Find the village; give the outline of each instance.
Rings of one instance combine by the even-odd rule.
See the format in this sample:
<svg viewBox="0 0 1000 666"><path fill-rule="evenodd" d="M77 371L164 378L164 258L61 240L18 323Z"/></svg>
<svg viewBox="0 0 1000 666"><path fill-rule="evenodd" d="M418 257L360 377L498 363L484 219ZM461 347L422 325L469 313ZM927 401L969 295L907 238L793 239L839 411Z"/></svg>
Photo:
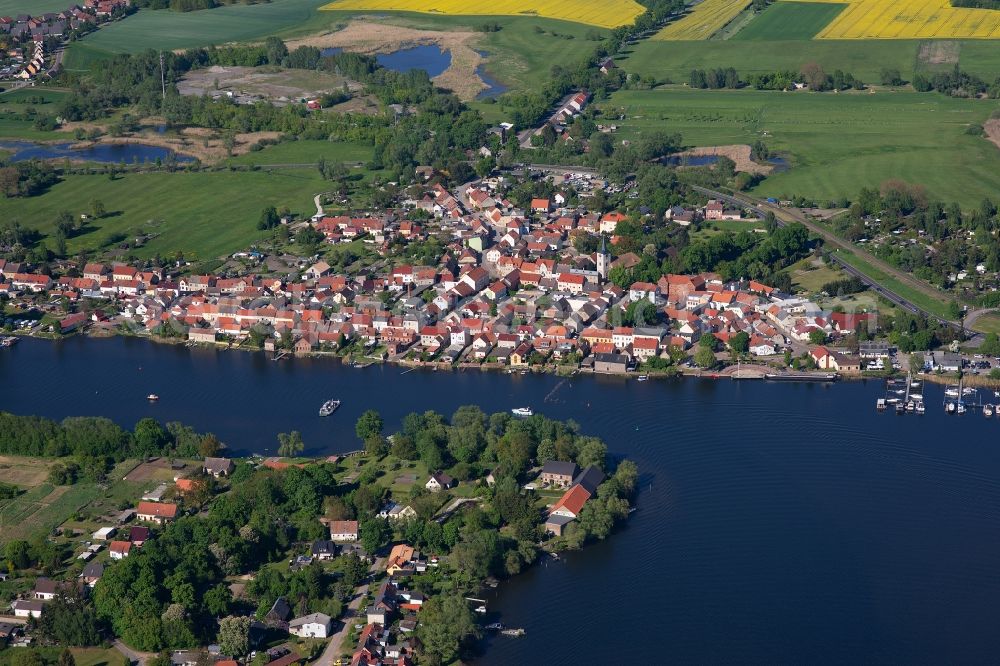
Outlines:
<svg viewBox="0 0 1000 666"><path fill-rule="evenodd" d="M22 14L15 16L0 16L0 46L7 42L7 49L0 48L0 80L7 79L30 81L43 74L53 74L58 69L61 52L56 56L56 50L74 34L83 34L103 23L123 15L131 5L131 0L86 0L82 5L74 4L60 12L48 12L40 15Z"/></svg>
<svg viewBox="0 0 1000 666"><path fill-rule="evenodd" d="M229 616L220 621L219 642L200 649L171 650L169 661L176 666L256 664L282 666L312 662L326 666L353 664L405 666L424 648L417 636L423 609L434 594L428 592L462 565L438 546L425 553L413 543L386 537L410 533L425 522L437 529L483 502L496 501L494 493L515 492L538 523L539 547L548 543L554 549L542 556L556 558L555 549L567 546L562 540L607 479L615 492L631 494L632 483L620 471L611 477L603 471L603 454L585 466L583 448L575 460L545 460L524 472L523 490L510 483L509 472L496 468L477 478L459 480L442 471L408 472L393 483L412 486L404 491L388 493L354 517L319 515L322 537L292 545L287 563L266 565L288 573L350 581L346 606L331 605L311 597L309 603L290 593L266 596L255 614L241 614L237 608L249 608L272 573L226 578ZM21 591L0 614L0 649L37 647L47 634L38 628L47 609L95 597L95 588L106 575L166 535L176 521L204 519L207 506L237 492L252 477L299 483L313 475L331 478L330 493L341 494L378 468L390 469L389 460L358 451L312 459L268 457L238 459L216 456L197 458L152 457L139 461L125 461L115 470L125 474L113 484L108 496L135 497L116 506L99 500L88 510L69 517L49 536L69 564L46 568L42 575L32 576L17 555L0 576L5 595L13 587ZM485 624L490 618L485 600L467 596L469 617ZM499 635L518 637L525 632L493 621L484 628ZM119 643L115 645L129 660L147 663L155 656L128 649ZM236 643L225 637L229 623L239 627ZM239 531L241 539L259 539L248 526ZM481 583L496 588L497 580L491 577ZM423 469L418 463L408 463L406 469ZM619 518L627 516L627 501ZM225 550L212 546L215 556Z"/></svg>
<svg viewBox="0 0 1000 666"><path fill-rule="evenodd" d="M548 368L618 373L683 364L703 336L713 336L712 351L721 352L734 338L746 360L772 361L788 351L796 357L812 354L817 368L849 373L861 370L858 354L819 346L855 333L861 325L874 332L878 324L873 312L827 312L807 299L752 280L723 280L718 274L665 275L655 282L634 281L619 287L608 276L637 266L643 258L632 251L615 255L616 227L629 218L618 212L596 214L566 201L608 185L590 174L549 175L556 188L551 198L535 198L522 210L498 194L504 176L475 181L452 192L437 183L403 202L401 209L355 217L318 215L291 226L311 228L327 247L360 241L383 261L354 273L336 272L325 259L293 257L284 264L253 250L235 255L225 274L186 274L184 265L166 266L60 262L61 274L41 274L22 263L0 260L0 295L21 311L45 312L45 317L17 330L64 335L84 330L95 333L120 331L191 343L260 349L276 354L349 354L355 360L526 370ZM713 200L699 207L674 206L666 215L676 226L705 221L744 222L751 231L755 222ZM431 238L445 242L442 257L432 266L399 262L399 250ZM592 253L579 251L581 236L598 249Z"/></svg>

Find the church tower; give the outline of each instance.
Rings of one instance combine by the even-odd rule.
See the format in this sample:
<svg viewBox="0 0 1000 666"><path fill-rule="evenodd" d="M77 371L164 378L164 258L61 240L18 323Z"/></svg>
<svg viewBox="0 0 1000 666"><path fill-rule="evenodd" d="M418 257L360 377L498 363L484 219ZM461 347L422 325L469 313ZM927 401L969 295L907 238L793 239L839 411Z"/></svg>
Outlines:
<svg viewBox="0 0 1000 666"><path fill-rule="evenodd" d="M596 266L598 275L602 280L606 280L608 276L609 265L610 261L610 256L607 251L605 238L602 233L601 240L601 245L596 257Z"/></svg>

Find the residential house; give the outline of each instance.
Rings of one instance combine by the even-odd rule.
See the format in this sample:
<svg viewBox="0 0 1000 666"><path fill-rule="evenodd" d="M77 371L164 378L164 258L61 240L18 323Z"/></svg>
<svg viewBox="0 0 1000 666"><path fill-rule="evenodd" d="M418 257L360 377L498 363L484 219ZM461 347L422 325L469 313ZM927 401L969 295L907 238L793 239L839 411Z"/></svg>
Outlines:
<svg viewBox="0 0 1000 666"><path fill-rule="evenodd" d="M334 541L330 540L317 540L312 544L311 551L311 556L321 561L333 559L336 556L338 547Z"/></svg>
<svg viewBox="0 0 1000 666"><path fill-rule="evenodd" d="M396 574L410 567L415 557L416 552L413 547L405 544L396 544L391 550L388 558L386 561L386 573L391 576Z"/></svg>
<svg viewBox="0 0 1000 666"><path fill-rule="evenodd" d="M42 611L44 607L44 602L37 599L21 599L13 602L10 606L15 617L25 618L32 617L37 618L41 617Z"/></svg>
<svg viewBox="0 0 1000 666"><path fill-rule="evenodd" d="M231 474L235 466L232 460L226 458L210 457L206 457L203 466L205 473L217 478Z"/></svg>
<svg viewBox="0 0 1000 666"><path fill-rule="evenodd" d="M551 460L544 463L540 477L541 483L556 487L565 488L571 485L578 472L577 463Z"/></svg>
<svg viewBox="0 0 1000 666"><path fill-rule="evenodd" d="M128 556L133 545L131 541L112 541L109 548L110 558L114 560L121 560Z"/></svg>
<svg viewBox="0 0 1000 666"><path fill-rule="evenodd" d="M348 520L343 520L339 521L334 521L330 522L330 538L334 541L344 541L349 542L358 540L359 533L358 526L358 521Z"/></svg>
<svg viewBox="0 0 1000 666"><path fill-rule="evenodd" d="M171 521L176 517L178 507L176 504L155 502L140 502L137 507L136 512L138 519L142 521L153 522L159 524Z"/></svg>
<svg viewBox="0 0 1000 666"><path fill-rule="evenodd" d="M449 489L455 485L455 479L439 471L431 474L428 480L425 484L425 488L431 492L437 492L445 489Z"/></svg>
<svg viewBox="0 0 1000 666"><path fill-rule="evenodd" d="M90 562L85 566L80 575L80 577L87 586L93 588L103 575L105 567L103 563L99 562Z"/></svg>
<svg viewBox="0 0 1000 666"><path fill-rule="evenodd" d="M326 638L330 635L333 621L331 617L322 613L313 613L308 615L296 618L290 621L288 625L290 633L296 636L304 638Z"/></svg>

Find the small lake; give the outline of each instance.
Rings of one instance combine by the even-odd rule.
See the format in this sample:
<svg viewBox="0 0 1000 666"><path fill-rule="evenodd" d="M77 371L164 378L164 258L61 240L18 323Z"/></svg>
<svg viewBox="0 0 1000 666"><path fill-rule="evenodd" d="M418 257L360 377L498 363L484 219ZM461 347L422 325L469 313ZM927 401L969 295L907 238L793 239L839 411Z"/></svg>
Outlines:
<svg viewBox="0 0 1000 666"><path fill-rule="evenodd" d="M434 45L422 45L385 54L379 54L376 58L378 63L387 69L400 72L406 72L414 69L425 70L431 78L441 75L451 64L451 52Z"/></svg>
<svg viewBox="0 0 1000 666"><path fill-rule="evenodd" d="M716 155L673 155L662 158L662 163L668 166L707 166L717 164L719 157Z"/></svg>
<svg viewBox="0 0 1000 666"><path fill-rule="evenodd" d="M65 159L106 163L115 163L154 162L158 159L165 160L172 155L177 162L191 162L194 158L175 153L168 148L143 144L99 144L80 149L74 149L71 143L47 144L24 141L2 141L0 145L0 150L12 152L9 161L16 162L37 159Z"/></svg>
<svg viewBox="0 0 1000 666"><path fill-rule="evenodd" d="M438 76L450 67L452 58L450 51L442 50L438 45L423 45L375 55L377 63L387 69L399 72L405 72L415 69L426 71L431 78ZM321 57L328 57L342 53L344 49L340 47L329 47L321 50ZM488 80L488 85L492 85Z"/></svg>
<svg viewBox="0 0 1000 666"><path fill-rule="evenodd" d="M489 87L478 94L476 99L483 100L497 97L507 91L509 87L500 82L487 73L485 68L486 66L484 63L477 66L475 72L484 83ZM484 58L489 55L487 52L479 51L479 55Z"/></svg>

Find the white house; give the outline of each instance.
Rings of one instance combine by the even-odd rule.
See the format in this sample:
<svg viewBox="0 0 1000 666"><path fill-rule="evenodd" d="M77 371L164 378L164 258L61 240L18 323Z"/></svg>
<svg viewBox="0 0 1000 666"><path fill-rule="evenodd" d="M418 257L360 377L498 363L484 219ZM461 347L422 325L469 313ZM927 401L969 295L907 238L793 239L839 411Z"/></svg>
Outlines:
<svg viewBox="0 0 1000 666"><path fill-rule="evenodd" d="M38 618L41 616L44 602L40 600L16 600L11 606L15 617L27 618L30 617Z"/></svg>
<svg viewBox="0 0 1000 666"><path fill-rule="evenodd" d="M289 622L288 629L290 633L299 637L308 638L327 638L330 633L332 625L332 620L330 616L322 613L313 613L308 615L293 619Z"/></svg>
<svg viewBox="0 0 1000 666"><path fill-rule="evenodd" d="M441 472L431 473L429 480L426 482L425 487L432 492L437 492L443 489L451 488L454 484L454 479L448 475Z"/></svg>
<svg viewBox="0 0 1000 666"><path fill-rule="evenodd" d="M330 524L330 538L334 541L358 541L358 521L332 521Z"/></svg>

